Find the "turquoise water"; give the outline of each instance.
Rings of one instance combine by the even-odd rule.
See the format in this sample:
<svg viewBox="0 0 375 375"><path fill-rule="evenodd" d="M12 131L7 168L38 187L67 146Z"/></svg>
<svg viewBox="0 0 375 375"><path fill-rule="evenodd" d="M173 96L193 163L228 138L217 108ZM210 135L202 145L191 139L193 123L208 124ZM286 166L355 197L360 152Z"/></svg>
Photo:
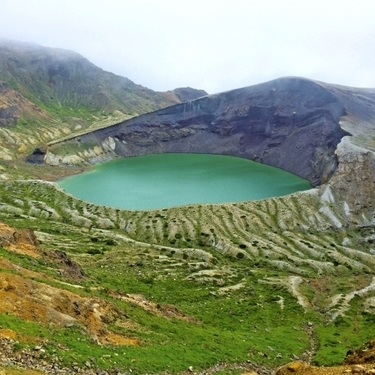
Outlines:
<svg viewBox="0 0 375 375"><path fill-rule="evenodd" d="M156 154L115 160L95 166L93 170L62 179L58 183L62 188L74 196L93 203L120 208L141 210L176 206L197 203L215 203L234 202L259 199L280 196L312 188L309 182L297 176L279 169L245 159L230 156L199 154Z"/></svg>

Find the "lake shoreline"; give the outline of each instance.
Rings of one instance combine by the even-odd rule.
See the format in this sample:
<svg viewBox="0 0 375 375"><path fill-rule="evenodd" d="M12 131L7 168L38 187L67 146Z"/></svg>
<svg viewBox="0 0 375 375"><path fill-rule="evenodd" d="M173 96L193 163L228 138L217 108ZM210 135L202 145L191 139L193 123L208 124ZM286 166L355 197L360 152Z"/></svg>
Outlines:
<svg viewBox="0 0 375 375"><path fill-rule="evenodd" d="M220 204L263 199L284 195L300 191L311 189L311 183L289 172L247 159L231 156L203 154L173 153L165 153L118 159L85 168L84 173L75 173L61 178L56 181L60 187L76 197L96 204L134 210L148 210L193 204Z"/></svg>

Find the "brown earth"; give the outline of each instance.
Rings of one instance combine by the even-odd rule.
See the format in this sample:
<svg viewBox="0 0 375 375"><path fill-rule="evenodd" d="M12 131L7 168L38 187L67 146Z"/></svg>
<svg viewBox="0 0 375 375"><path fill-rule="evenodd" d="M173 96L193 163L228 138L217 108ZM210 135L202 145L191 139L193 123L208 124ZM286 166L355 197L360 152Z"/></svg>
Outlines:
<svg viewBox="0 0 375 375"><path fill-rule="evenodd" d="M95 342L102 344L123 345L139 345L139 340L135 338L124 337L111 332L106 328L109 323L119 324L127 318L114 305L97 298L87 298L75 293L32 280L19 274L8 274L3 271L0 275L0 299L2 302L0 306L0 312L14 315L28 321L34 321L47 324L52 324L62 327L76 324L84 326L87 332ZM12 268L23 274L23 270L4 261L0 264L6 264L6 269Z"/></svg>
<svg viewBox="0 0 375 375"><path fill-rule="evenodd" d="M360 348L355 350L351 350L347 353L347 357L345 361L346 364L373 364L375 368L375 340L373 340L365 344Z"/></svg>
<svg viewBox="0 0 375 375"><path fill-rule="evenodd" d="M0 312L14 315L25 320L60 326L65 326L73 324L83 325L91 338L99 344L126 345L140 345L138 338L131 338L112 333L107 328L108 324L124 325L127 319L121 311L113 305L98 298L88 298L72 292L35 280L45 280L49 282L56 281L50 276L40 273L31 271L17 265L6 259L0 257ZM41 249L34 233L31 229L17 230L0 222L0 246L15 252L28 255L35 258L45 257L50 261L55 261L56 266L74 279L83 277L83 273L79 265L69 259L64 252L48 252ZM9 339L9 331L0 331L3 337L7 332Z"/></svg>
<svg viewBox="0 0 375 375"><path fill-rule="evenodd" d="M26 369L28 370L22 369L0 369L0 375L40 375L46 374L44 372L32 370Z"/></svg>
<svg viewBox="0 0 375 375"><path fill-rule="evenodd" d="M286 365L282 367L276 371L275 375L334 375L351 374L366 375L375 374L375 364L364 364L360 365L356 364L348 365L343 365L331 367L321 367L311 366L303 362L297 361Z"/></svg>
<svg viewBox="0 0 375 375"><path fill-rule="evenodd" d="M355 350L347 352L347 357L342 365L333 367L319 367L311 366L303 362L297 361L286 365L277 370L275 375L288 375L292 374L299 375L324 375L359 374L375 374L375 339Z"/></svg>
<svg viewBox="0 0 375 375"><path fill-rule="evenodd" d="M31 229L16 229L9 226L5 224L0 222L0 246L17 253L28 255L32 257L36 258L40 257L39 243L34 233Z"/></svg>
<svg viewBox="0 0 375 375"><path fill-rule="evenodd" d="M18 92L9 88L6 84L0 82L0 127L6 126L15 125L21 117L25 117L35 119L40 119L45 120L51 118L48 114L40 108L31 102L26 99Z"/></svg>

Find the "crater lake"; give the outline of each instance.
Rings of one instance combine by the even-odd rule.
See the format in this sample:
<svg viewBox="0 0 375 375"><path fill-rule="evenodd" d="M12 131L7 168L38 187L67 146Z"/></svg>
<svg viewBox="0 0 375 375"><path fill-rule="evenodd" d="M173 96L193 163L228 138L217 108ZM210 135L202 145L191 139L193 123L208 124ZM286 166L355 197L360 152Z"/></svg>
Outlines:
<svg viewBox="0 0 375 375"><path fill-rule="evenodd" d="M280 196L312 188L309 181L280 169L238 157L207 154L186 154L166 153L124 158L96 165L90 170L79 174L70 176L58 181L59 186L69 193L78 198L97 204L126 209L143 210L163 208L191 204L218 203L235 202L261 199Z"/></svg>

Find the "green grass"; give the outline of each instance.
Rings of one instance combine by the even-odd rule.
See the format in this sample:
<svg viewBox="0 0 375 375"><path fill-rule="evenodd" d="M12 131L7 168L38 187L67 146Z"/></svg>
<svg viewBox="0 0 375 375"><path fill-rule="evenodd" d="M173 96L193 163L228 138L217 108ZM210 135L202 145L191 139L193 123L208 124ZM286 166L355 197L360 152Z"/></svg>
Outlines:
<svg viewBox="0 0 375 375"><path fill-rule="evenodd" d="M353 299L350 305L350 310L344 316L340 316L333 321L316 327L315 333L319 342L319 347L314 359L314 363L318 365L336 365L342 362L348 350L361 347L364 343L369 341L374 338L373 330L375 326L375 317L372 313L365 312L362 305L363 300L359 297Z"/></svg>
<svg viewBox="0 0 375 375"><path fill-rule="evenodd" d="M204 369L220 362L231 364L249 361L274 368L304 354L310 348L309 323L313 324L313 334L318 346L313 363L329 365L342 362L347 351L372 339L375 326L374 316L364 312L363 298L354 298L344 316L331 322L327 298L339 293L349 293L369 285L372 275L350 269L319 275L312 266L300 287L300 291L311 302L311 308L305 310L281 282L263 283L271 278L284 281L288 276L298 274L298 267L308 267L295 263L296 273L286 271L271 263L273 252L280 242L285 249L328 252L341 251L342 234L333 230L321 233L314 228L279 234L273 209L273 228L271 232L261 232L255 224L249 233L248 244L253 244L260 256L247 259L237 259L238 245L235 252L227 254L205 244L200 247L214 256L211 261L205 261L199 256L191 255L179 241L191 235L193 245L199 248L200 233L222 237L230 230L228 216L241 216L246 209L253 216L251 205L231 206L188 207L146 212L116 210L85 203L56 190L50 185L28 182L0 183L1 203L22 210L22 214L0 209L0 220L18 228L29 227L37 231L43 251L62 250L83 267L85 274L83 281L73 281L82 285L84 289L74 289L57 281L71 281L56 274L56 266L44 260L37 260L0 249L0 255L25 268L56 278L55 282L42 278L38 281L67 289L86 297L102 298L113 304L134 324L126 328L113 324L109 327L113 332L141 339L140 347L102 347L95 345L81 328L55 328L51 336L42 326L35 323L11 323L11 317L1 317L1 326L49 339L51 352L56 349L66 365L74 363L84 364L87 358L95 357L95 366L102 368L119 368L136 373L181 372L192 366L196 369ZM104 230L94 225L86 228L74 224L66 208L81 215L87 211L95 214L95 219L109 217L120 227L116 220L132 221L138 232L130 233L120 229ZM160 225L166 231L165 223L180 226L173 250L131 240L143 241L143 231L146 225ZM170 304L193 320L188 321L156 315L135 304L117 299L116 295L141 294L149 301L162 307ZM347 229L345 234L361 252L366 252L369 245L362 241L370 230ZM207 209L221 216L221 220L204 225ZM189 227L184 225L183 220L189 220L196 229L197 237L193 237ZM221 288L239 284L243 287L221 293ZM256 202L256 214L263 215L263 202ZM51 220L52 208L62 217L57 220ZM32 207L42 210L33 216L28 214ZM57 349L60 341L68 350ZM160 246L167 242L163 236ZM264 247L269 252L263 257ZM283 255L282 260L289 261L288 257ZM196 215L201 218L195 225ZM236 373L234 369L226 373ZM225 221L229 224L218 225Z"/></svg>

